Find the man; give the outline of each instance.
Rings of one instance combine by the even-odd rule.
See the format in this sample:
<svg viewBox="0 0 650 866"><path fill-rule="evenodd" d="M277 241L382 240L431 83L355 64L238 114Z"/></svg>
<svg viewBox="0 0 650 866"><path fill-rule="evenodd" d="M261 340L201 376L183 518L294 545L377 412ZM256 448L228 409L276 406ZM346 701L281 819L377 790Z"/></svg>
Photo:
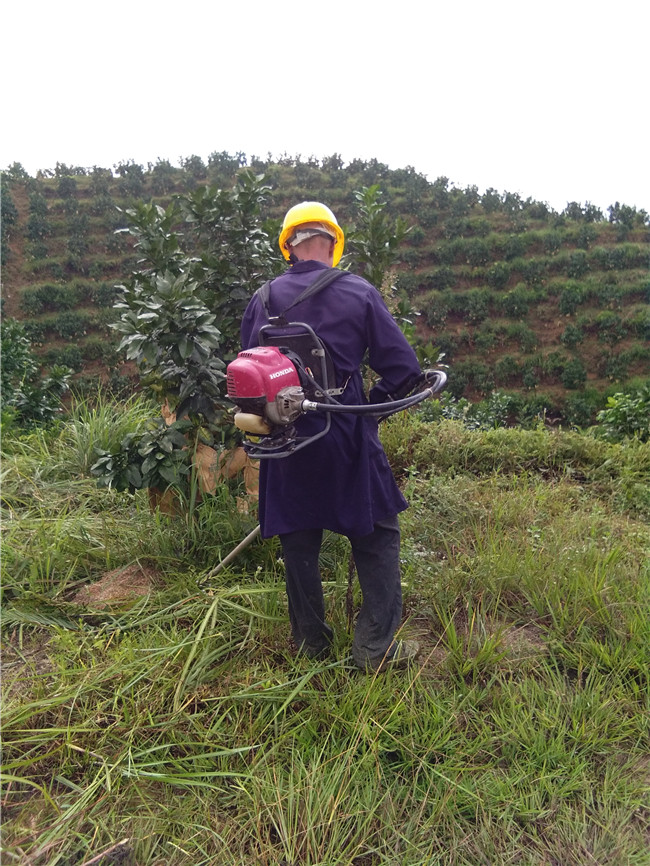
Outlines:
<svg viewBox="0 0 650 866"><path fill-rule="evenodd" d="M334 633L326 620L318 560L324 529L349 537L363 597L353 639L353 660L360 669L376 671L409 661L418 652L415 642L394 640L403 613L399 561L400 539L398 513L408 506L398 488L379 439L377 420L368 416L332 413L330 433L287 457L261 461L259 510L262 537L279 535L283 551L292 635L299 650L312 658L327 656ZM323 290L292 308L289 319L307 323L327 346L336 370L336 386L344 389L337 401L351 405L366 403L360 367L366 356L370 367L383 378L370 392L370 402L380 403L407 389L421 374L417 358L376 289L364 279L341 270L340 276ZM269 304L271 316L277 316L324 271L337 265L343 252L344 234L331 210L319 202L303 202L288 210L278 243L290 266L287 272L271 282ZM240 330L244 349L258 345L258 329L269 322L262 303L254 296L245 313ZM323 419L311 414L295 422L299 436L311 435L322 428Z"/></svg>

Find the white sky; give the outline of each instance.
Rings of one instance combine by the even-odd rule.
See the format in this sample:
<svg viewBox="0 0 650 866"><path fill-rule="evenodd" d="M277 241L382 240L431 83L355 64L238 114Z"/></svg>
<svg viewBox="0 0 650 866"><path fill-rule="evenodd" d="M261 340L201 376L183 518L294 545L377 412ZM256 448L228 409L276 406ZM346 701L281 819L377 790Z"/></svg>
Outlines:
<svg viewBox="0 0 650 866"><path fill-rule="evenodd" d="M89 2L74 0L16 0L3 4L0 169L18 161L32 174L57 163L110 167L124 159L146 164L165 157L173 164L194 153L206 160L213 151L277 157L282 154L323 157L338 152L344 161L375 158L393 169L411 166L432 181L444 174L454 186L517 192L562 210L568 201L591 202L603 210L616 201L650 211L649 86L650 0L527 0L426 0L321 2L252 0Z"/></svg>

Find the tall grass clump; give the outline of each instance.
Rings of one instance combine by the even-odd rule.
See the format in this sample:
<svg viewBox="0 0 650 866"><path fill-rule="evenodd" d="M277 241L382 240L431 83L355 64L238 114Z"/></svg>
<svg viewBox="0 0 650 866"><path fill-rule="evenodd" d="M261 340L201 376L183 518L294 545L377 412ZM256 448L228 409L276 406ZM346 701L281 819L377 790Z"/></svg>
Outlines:
<svg viewBox="0 0 650 866"><path fill-rule="evenodd" d="M365 676L351 666L349 612L360 603L357 590L348 598L348 542L327 534L323 554L324 590L336 640L333 657L317 663L295 655L289 643L283 568L276 541L255 541L223 571L214 568L256 524L255 508L236 481L178 508L171 517L151 508L145 490L130 494L98 487L89 474L89 448L103 447L100 428L110 426L117 441L130 407L86 406L52 432L3 439L3 864L126 864L130 866L299 863L308 866L547 864L647 866L650 631L650 533L642 488L647 487L647 454L638 444L604 442L555 431L466 431L458 423L425 424L403 415L386 424L381 433L411 507L401 516L405 622L402 630L420 641L419 663L407 671ZM128 575L139 591L103 596L94 591L113 576Z"/></svg>

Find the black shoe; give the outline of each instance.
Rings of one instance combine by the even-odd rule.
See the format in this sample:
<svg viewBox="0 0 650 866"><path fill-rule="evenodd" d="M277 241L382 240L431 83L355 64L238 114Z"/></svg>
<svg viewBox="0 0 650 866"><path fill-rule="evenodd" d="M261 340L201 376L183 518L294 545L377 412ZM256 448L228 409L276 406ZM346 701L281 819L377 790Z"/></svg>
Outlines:
<svg viewBox="0 0 650 866"><path fill-rule="evenodd" d="M315 647L304 642L298 649L297 654L298 656L303 655L312 660L321 660L330 656L332 652L332 643L328 641Z"/></svg>
<svg viewBox="0 0 650 866"><path fill-rule="evenodd" d="M389 652L383 657L375 662L368 660L365 665L358 665L363 670L373 673L378 673L383 672L389 669L400 669L406 667L415 661L419 652L419 644L413 640L399 640L394 643Z"/></svg>

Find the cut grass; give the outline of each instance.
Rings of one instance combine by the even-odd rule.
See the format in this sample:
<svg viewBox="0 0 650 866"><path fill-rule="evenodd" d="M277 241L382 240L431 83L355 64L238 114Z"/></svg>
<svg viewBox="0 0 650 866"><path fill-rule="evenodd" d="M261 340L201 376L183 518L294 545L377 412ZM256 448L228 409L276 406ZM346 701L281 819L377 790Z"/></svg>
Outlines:
<svg viewBox="0 0 650 866"><path fill-rule="evenodd" d="M229 490L199 505L191 519L151 514L145 499L100 490L75 467L84 466L84 448L67 450L73 434L64 426L58 434L4 444L3 619L3 864L127 863L133 866L284 863L327 866L527 864L648 866L649 706L649 530L637 507L563 471L547 479L527 463L526 473L511 474L503 466L438 470L419 464L403 482L412 506L402 517L406 628L422 642L420 666L369 678L352 668L346 615L347 543L328 534L323 557L328 613L336 632L335 657L321 664L292 656L289 645L282 567L276 542L256 542L220 575L207 580L208 571L254 526L254 517L240 514ZM114 569L140 560L154 565L159 577L148 596L102 608L83 607L73 600L79 587ZM490 448L489 434L477 433L477 452Z"/></svg>

